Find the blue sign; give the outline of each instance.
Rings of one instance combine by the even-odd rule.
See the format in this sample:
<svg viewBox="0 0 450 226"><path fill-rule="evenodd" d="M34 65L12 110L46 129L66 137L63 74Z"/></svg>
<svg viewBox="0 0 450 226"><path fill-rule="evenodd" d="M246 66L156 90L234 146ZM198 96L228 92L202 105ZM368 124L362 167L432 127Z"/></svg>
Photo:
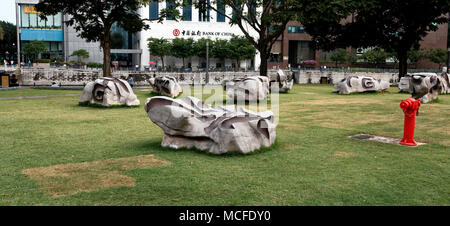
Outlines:
<svg viewBox="0 0 450 226"><path fill-rule="evenodd" d="M45 41L51 41L62 42L63 40L63 34L62 30L50 30L30 29L22 29L21 32L21 40L24 41L32 41L36 40Z"/></svg>

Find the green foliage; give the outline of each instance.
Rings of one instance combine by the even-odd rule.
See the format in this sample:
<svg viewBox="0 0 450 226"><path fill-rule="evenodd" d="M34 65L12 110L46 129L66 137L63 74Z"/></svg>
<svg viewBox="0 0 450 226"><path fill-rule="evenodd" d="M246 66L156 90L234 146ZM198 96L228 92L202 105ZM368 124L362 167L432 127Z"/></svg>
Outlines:
<svg viewBox="0 0 450 226"><path fill-rule="evenodd" d="M194 40L191 38L187 39L181 38L176 38L172 40L171 53L171 55L175 57L180 58L183 60L183 67L185 67L185 58L192 56L194 56L194 47L193 49Z"/></svg>
<svg viewBox="0 0 450 226"><path fill-rule="evenodd" d="M171 54L172 47L172 43L167 40L163 38L158 39L154 38L150 38L146 41L148 41L148 45L147 45L151 55L159 56L161 58L163 69L164 67L164 56L170 56Z"/></svg>
<svg viewBox="0 0 450 226"><path fill-rule="evenodd" d="M17 37L16 26L8 22L4 21L0 21L0 59L6 59L8 60L15 59L17 54L17 47L15 44L17 41Z"/></svg>
<svg viewBox="0 0 450 226"><path fill-rule="evenodd" d="M111 27L115 24L128 32L133 33L139 32L143 29L148 29L149 25L145 23L145 19L141 18L140 13L140 8L148 4L149 0L113 0L103 1L81 0L76 1L70 0L42 0L36 6L36 10L41 12L40 18L46 19L46 15L54 15L58 13L69 15L66 25L71 26L77 31L81 38L92 42L99 41L103 49L104 59L103 75L106 77L111 77L110 63L111 59L110 53L112 41L111 36ZM163 9L157 21L162 21L167 12Z"/></svg>
<svg viewBox="0 0 450 226"><path fill-rule="evenodd" d="M70 56L76 56L78 58L78 62L81 63L82 63L82 60L80 59L84 58L87 59L85 58L89 58L89 52L83 49L78 49L80 50L73 51L72 55Z"/></svg>
<svg viewBox="0 0 450 226"><path fill-rule="evenodd" d="M220 39L216 39L213 43L211 47L210 46L211 52L211 56L215 58L222 59L228 58L230 57L233 50L231 48L228 40Z"/></svg>
<svg viewBox="0 0 450 226"><path fill-rule="evenodd" d="M37 59L37 55L46 51L47 51L47 45L45 42L41 41L30 41L32 42L25 43L22 48L23 53L29 57L34 58L32 59Z"/></svg>
<svg viewBox="0 0 450 226"><path fill-rule="evenodd" d="M250 59L254 57L256 53L256 48L244 37L237 36L233 35L229 42L229 49L233 51L230 51L230 58L236 60L238 65L239 65L239 61L245 59Z"/></svg>
<svg viewBox="0 0 450 226"><path fill-rule="evenodd" d="M202 38L194 42L193 46L194 56L196 56L204 58L206 57L206 42L208 39L209 50L213 49L211 48L213 44L213 43L211 39Z"/></svg>
<svg viewBox="0 0 450 226"><path fill-rule="evenodd" d="M441 68L441 66L446 64L448 57L448 53L446 49L438 48L432 48L434 49L429 49L425 52L424 57L435 63L439 65L439 68Z"/></svg>
<svg viewBox="0 0 450 226"><path fill-rule="evenodd" d="M89 68L102 68L103 66L104 65L100 63L90 62L85 65Z"/></svg>
<svg viewBox="0 0 450 226"><path fill-rule="evenodd" d="M376 65L385 63L387 58L390 56L388 52L387 53L384 49L377 47L375 47L371 49L362 54L361 57L364 60L369 63Z"/></svg>
<svg viewBox="0 0 450 226"><path fill-rule="evenodd" d="M260 53L261 62L260 75L267 76L267 61L269 58L272 45L284 31L288 22L295 19L298 11L296 1L298 0L271 1L257 0L214 0L210 1L200 0L193 5L201 11L209 8L213 11L219 13L229 20L231 25L238 26L241 31L250 44L257 48ZM248 31L253 30L259 35L255 36ZM223 11L223 7L233 9ZM264 8L264 10L256 10L256 9Z"/></svg>
<svg viewBox="0 0 450 226"><path fill-rule="evenodd" d="M357 47L365 47L378 46L388 51L396 51L400 65L400 76L406 75L408 51L412 48L417 49L422 38L426 36L428 32L438 30L438 24L447 23L447 15L450 10L450 1L444 0L431 0L427 1L419 0L369 0L365 1L353 0L328 0L326 1L300 1L303 7L299 7L301 16L300 21L305 27L306 31L313 37L313 41L324 48L333 48L338 45L343 45Z"/></svg>
<svg viewBox="0 0 450 226"><path fill-rule="evenodd" d="M336 67L341 63L347 61L347 56L349 55L345 49L341 48L338 48L340 49L336 49L330 56L330 59L334 62L335 62Z"/></svg>
<svg viewBox="0 0 450 226"><path fill-rule="evenodd" d="M37 59L36 62L39 63L51 63L51 59Z"/></svg>

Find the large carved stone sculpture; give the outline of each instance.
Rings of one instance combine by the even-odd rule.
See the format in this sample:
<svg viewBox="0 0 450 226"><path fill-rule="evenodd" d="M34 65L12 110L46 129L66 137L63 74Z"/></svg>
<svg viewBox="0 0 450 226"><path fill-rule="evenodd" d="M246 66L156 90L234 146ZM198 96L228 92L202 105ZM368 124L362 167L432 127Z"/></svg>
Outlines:
<svg viewBox="0 0 450 226"><path fill-rule="evenodd" d="M263 147L268 147L274 143L276 135L276 125L273 124L273 112L267 111L257 113L233 106L217 107L212 107L193 97L188 96L183 100L161 96L146 99L145 109L151 121L156 124L164 130L164 136L162 142L162 146L176 148L188 148L195 147L202 150L207 150L212 153L219 154L231 151L237 151L243 153L248 153Z"/></svg>
<svg viewBox="0 0 450 226"><path fill-rule="evenodd" d="M238 78L223 82L224 89L225 89L227 94L227 98L232 100L253 101L260 101L269 99L270 90L269 89L269 78L262 76L255 76L251 77L243 78Z"/></svg>
<svg viewBox="0 0 450 226"><path fill-rule="evenodd" d="M163 75L165 76L158 76L150 79L149 81L152 87L153 91L159 93L163 95L169 96L173 98L181 94L183 90L182 89L180 85L178 83L175 77L171 76Z"/></svg>
<svg viewBox="0 0 450 226"><path fill-rule="evenodd" d="M412 95L413 98L418 99L423 103L426 103L432 100L437 98L439 94L443 94L450 93L450 84L449 77L447 73L443 73L439 75L434 73L414 73L409 76L409 91Z"/></svg>
<svg viewBox="0 0 450 226"><path fill-rule="evenodd" d="M93 82L89 82L84 88L82 95L80 96L79 103L86 103L97 104L105 106L118 105L134 106L138 106L140 103L133 91L130 85L124 80L116 78L109 78L105 77L97 79Z"/></svg>
<svg viewBox="0 0 450 226"><path fill-rule="evenodd" d="M277 72L276 77L274 80L270 81L270 85L271 89L274 84L278 84L279 87L278 88L279 92L285 93L289 92L292 88L294 81L292 74L286 75L283 70L279 69Z"/></svg>
<svg viewBox="0 0 450 226"><path fill-rule="evenodd" d="M361 76L351 76L341 80L341 81L335 84L333 92L337 92L340 94L348 94L356 92L357 92L379 91L388 89L390 84L389 83L385 81L377 80L371 77Z"/></svg>

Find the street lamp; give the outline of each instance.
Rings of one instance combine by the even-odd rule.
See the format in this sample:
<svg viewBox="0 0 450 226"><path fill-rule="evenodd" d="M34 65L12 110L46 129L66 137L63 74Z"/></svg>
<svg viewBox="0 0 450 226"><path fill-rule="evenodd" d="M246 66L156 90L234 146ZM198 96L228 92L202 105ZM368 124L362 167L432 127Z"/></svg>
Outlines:
<svg viewBox="0 0 450 226"><path fill-rule="evenodd" d="M206 39L206 79L205 84L208 84L209 80L209 72L208 74L209 70L209 39Z"/></svg>

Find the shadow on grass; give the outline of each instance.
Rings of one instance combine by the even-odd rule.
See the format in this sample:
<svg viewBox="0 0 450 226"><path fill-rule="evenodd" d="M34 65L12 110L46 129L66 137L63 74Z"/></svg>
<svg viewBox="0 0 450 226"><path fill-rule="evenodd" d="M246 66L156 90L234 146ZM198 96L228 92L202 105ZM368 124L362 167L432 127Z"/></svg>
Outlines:
<svg viewBox="0 0 450 226"><path fill-rule="evenodd" d="M98 104L87 102L80 102L75 106L86 107L94 108L107 109L125 108L137 108L141 107L139 105L135 106L117 105L104 106L100 104Z"/></svg>
<svg viewBox="0 0 450 226"><path fill-rule="evenodd" d="M134 144L137 148L146 150L151 149L156 151L165 152L178 153L182 152L187 154L189 153L196 154L200 154L211 157L218 158L239 157L252 156L262 154L267 152L275 150L280 147L276 139L272 146L268 147L263 147L259 149L249 153L244 154L237 151L232 151L222 154L217 154L211 153L206 150L201 150L195 147L189 148L178 148L178 149L167 147L161 147L161 142L158 138L157 140L153 140Z"/></svg>

